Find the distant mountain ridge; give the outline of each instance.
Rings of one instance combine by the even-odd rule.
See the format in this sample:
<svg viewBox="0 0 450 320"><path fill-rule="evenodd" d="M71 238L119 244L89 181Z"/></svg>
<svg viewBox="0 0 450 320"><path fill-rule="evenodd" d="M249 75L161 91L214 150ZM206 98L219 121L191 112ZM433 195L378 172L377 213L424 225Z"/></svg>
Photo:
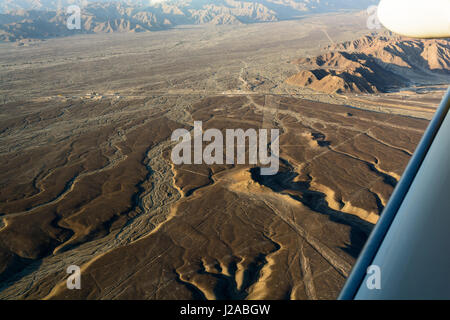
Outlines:
<svg viewBox="0 0 450 320"><path fill-rule="evenodd" d="M0 41L18 41L24 39L39 39L85 33L136 32L154 31L173 27L177 25L206 24L242 24L260 22L270 22L298 17L307 14L329 12L345 9L364 9L378 1L374 0L338 0L331 2L326 2L318 0L256 0L252 1L244 0L130 0L116 1L98 0L94 2L83 0L0 0ZM81 30L68 30L66 23L68 16L66 12L67 7L74 4L81 6Z"/></svg>
<svg viewBox="0 0 450 320"><path fill-rule="evenodd" d="M0 13L4 13L13 10L21 9L28 10L47 10L54 11L73 4L82 5L97 3L120 3L136 7L146 7L177 8L181 12L187 10L199 10L208 6L212 6L236 8L243 8L254 5L259 6L263 6L269 10L276 12L279 17L290 16L303 12L315 12L334 11L344 9L365 9L370 5L379 3L375 0L336 0L332 1L310 0L0 0Z"/></svg>
<svg viewBox="0 0 450 320"><path fill-rule="evenodd" d="M346 92L369 93L384 92L394 87L403 87L416 84L437 83L441 81L450 82L450 40L417 40L398 37L378 35L379 36L367 36L357 40L327 47L325 53L316 57L302 58L294 61L302 70L285 81L289 84L301 87L307 87L317 91L328 93L342 93Z"/></svg>

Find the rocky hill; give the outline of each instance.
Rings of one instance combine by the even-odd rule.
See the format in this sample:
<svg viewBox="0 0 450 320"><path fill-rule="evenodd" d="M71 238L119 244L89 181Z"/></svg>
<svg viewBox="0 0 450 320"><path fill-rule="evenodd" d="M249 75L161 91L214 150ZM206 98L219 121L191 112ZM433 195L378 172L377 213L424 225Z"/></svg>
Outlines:
<svg viewBox="0 0 450 320"><path fill-rule="evenodd" d="M450 40L416 40L391 36L378 35L376 36L367 36L357 40L329 46L324 54L314 57L302 58L294 61L302 71L287 79L287 83L297 86L310 88L314 90L329 93L338 93L349 92L368 93L383 92L393 88L421 84L450 82Z"/></svg>

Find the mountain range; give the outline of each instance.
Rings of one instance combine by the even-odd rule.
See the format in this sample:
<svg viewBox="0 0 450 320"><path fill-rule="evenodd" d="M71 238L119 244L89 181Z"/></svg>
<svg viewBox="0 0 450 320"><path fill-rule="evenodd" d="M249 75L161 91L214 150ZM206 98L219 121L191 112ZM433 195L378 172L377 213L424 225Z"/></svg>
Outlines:
<svg viewBox="0 0 450 320"><path fill-rule="evenodd" d="M154 31L170 28L179 25L208 24L220 25L225 24L242 24L262 22L270 22L297 18L309 14L330 12L348 9L360 10L377 3L377 0L341 0L331 1L309 0L256 0L250 1L238 0L156 0L112 1L100 0L89 2L85 0L0 0L0 41L16 41L24 39L39 39L85 33L137 32ZM66 25L69 15L66 9L71 5L79 5L81 9L81 28L77 30L69 30Z"/></svg>
<svg viewBox="0 0 450 320"><path fill-rule="evenodd" d="M287 83L295 86L304 87L327 93L342 93L346 92L367 93L386 92L392 88L431 83L447 83L450 78L450 43L449 39L435 40L421 40L381 35L369 35L359 39L335 45L331 45L326 48L324 54L314 57L301 58L292 62L300 67L300 72L287 79Z"/></svg>

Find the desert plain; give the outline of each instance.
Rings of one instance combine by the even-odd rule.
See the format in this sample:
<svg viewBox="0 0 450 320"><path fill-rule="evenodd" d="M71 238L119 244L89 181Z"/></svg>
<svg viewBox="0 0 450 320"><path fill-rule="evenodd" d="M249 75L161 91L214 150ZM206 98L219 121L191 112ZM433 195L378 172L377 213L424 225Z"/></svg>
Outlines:
<svg viewBox="0 0 450 320"><path fill-rule="evenodd" d="M0 43L0 269L0 299L335 299L375 223L378 219L446 89L441 77L436 83L377 93L326 93L289 84L286 80L300 71L296 59L323 54L328 46L357 39L373 32L365 27L365 16L358 12L319 15L288 21L232 26L181 26L170 30L132 34L83 35L35 42L19 47L13 43ZM173 131L180 128L192 130L194 121L202 121L204 128L229 129L280 129L280 171L274 176L261 176L256 165L174 165L169 157L174 144L170 139ZM66 268L71 265L81 266L82 290L68 290Z"/></svg>

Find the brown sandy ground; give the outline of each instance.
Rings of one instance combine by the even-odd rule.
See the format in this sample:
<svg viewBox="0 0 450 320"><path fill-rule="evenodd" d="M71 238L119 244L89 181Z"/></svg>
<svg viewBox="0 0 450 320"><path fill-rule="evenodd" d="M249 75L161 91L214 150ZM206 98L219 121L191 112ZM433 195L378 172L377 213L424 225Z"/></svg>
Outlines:
<svg viewBox="0 0 450 320"><path fill-rule="evenodd" d="M202 298L289 298L296 299L335 298L359 252L417 144L442 92L423 94L405 92L380 95L330 95L285 85L285 79L299 71L290 61L301 56L317 56L327 44L359 37L365 33L366 16L344 13L262 25L184 28L146 34L90 36L55 39L21 48L0 44L0 234L0 299L61 298L135 298L139 299ZM194 120L202 120L205 128L280 128L281 167L278 175L262 178L257 168L249 166L175 166L168 160L171 148L170 135L175 128L192 128ZM82 291L65 291L66 268L73 264L82 266Z"/></svg>
<svg viewBox="0 0 450 320"><path fill-rule="evenodd" d="M59 156L49 153L47 163L59 169L45 171L28 187L30 191L19 199L2 203L6 226L0 233L4 255L13 273L20 264L73 250L83 250L86 243L117 232L143 215L152 216L157 210L150 205L146 206L138 199L148 191L163 198L168 189L145 191L157 178L157 173L145 164L150 150L167 139L174 128L183 127L192 128L192 119L203 121L205 129L278 127L281 131L280 146L281 169L277 176L261 177L256 167L238 166L171 165L169 156L170 143L157 156L171 172L172 192L180 194L172 203L160 204L170 209L164 219L139 238L98 253L82 264L83 286L80 291L68 291L63 280L66 276L64 270L56 270L33 282L24 292L23 298L156 299L186 298L213 299L331 299L336 297L370 230L387 201L427 122L419 119L359 110L346 107L277 96L209 97L193 105L185 122L172 123L169 116L157 110L145 120L135 117L130 124L122 124L123 137L115 143L96 148L103 134L108 136L108 125L101 125L85 141L82 134L71 143L65 140ZM16 175L19 179L23 168L18 166ZM6 187L4 197L11 197Z"/></svg>

